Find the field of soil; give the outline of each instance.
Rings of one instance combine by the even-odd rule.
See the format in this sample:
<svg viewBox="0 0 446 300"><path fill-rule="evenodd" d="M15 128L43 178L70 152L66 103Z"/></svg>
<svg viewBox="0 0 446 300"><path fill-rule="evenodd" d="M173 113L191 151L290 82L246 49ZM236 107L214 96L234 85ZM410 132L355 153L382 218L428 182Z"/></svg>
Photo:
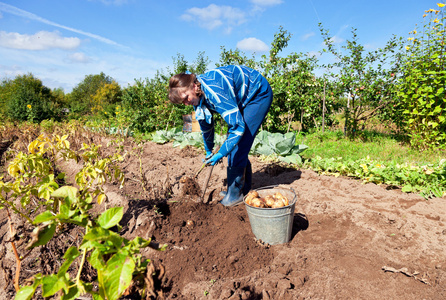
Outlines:
<svg viewBox="0 0 446 300"><path fill-rule="evenodd" d="M287 244L269 245L256 240L252 232L246 209L243 204L232 208L227 208L218 203L220 191L225 189L226 161L214 167L204 199L199 199L210 168L205 168L198 177L197 183L181 180L182 176L193 176L202 165L203 151L193 148L173 148L171 143L163 145L147 142L140 153L133 150L121 166L126 175L126 183L123 189L113 183L106 186L107 200L105 207L123 206L125 210L121 234L128 238L139 236L168 246L166 252L145 248L142 253L164 271L156 282L157 299L418 299L446 299L446 198L437 198L426 200L415 194L405 194L399 190L342 177L322 176L310 170L299 170L251 157L253 169L253 189L277 184L297 192L292 238ZM0 299L12 299L15 293L12 282L15 271L15 262L9 242L9 228L5 211L0 209ZM63 248L48 245L37 248L23 263L20 283L38 272L56 272L61 262L56 257L63 254ZM79 168L78 164L61 163L60 167L71 179ZM56 237L62 240L77 240L76 229ZM86 273L83 280L94 279L94 273ZM136 147L129 144L124 147L129 151Z"/></svg>

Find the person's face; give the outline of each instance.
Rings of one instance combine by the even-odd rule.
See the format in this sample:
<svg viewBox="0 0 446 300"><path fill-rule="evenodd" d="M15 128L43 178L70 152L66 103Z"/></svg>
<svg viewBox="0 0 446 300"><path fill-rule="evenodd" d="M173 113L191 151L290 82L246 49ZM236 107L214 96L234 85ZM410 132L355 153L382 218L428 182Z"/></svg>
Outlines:
<svg viewBox="0 0 446 300"><path fill-rule="evenodd" d="M198 105L200 100L198 96L197 95L198 90L199 92L199 87L194 83L192 87L186 87L181 89L179 93L180 96L184 105L194 105L194 106Z"/></svg>

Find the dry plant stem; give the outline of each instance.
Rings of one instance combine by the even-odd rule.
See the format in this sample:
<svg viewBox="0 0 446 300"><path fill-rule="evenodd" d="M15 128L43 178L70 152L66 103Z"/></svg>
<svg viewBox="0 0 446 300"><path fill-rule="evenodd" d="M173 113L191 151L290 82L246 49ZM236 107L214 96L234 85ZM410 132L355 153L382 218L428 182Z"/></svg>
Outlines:
<svg viewBox="0 0 446 300"><path fill-rule="evenodd" d="M81 274L83 268L83 264L84 265L87 252L88 251L84 250L83 253L81 262L79 268L76 278L76 283L79 283Z"/></svg>
<svg viewBox="0 0 446 300"><path fill-rule="evenodd" d="M25 219L31 224L33 224L33 222L29 217L24 214L19 210L15 207L12 201L7 201L7 200L5 201L14 212L18 214ZM9 209L8 211L8 216L9 214Z"/></svg>
<svg viewBox="0 0 446 300"><path fill-rule="evenodd" d="M14 241L14 231L12 225L12 221L11 216L9 212L9 210L6 206L6 210L8 215L10 234L10 242L12 246L14 254L16 258L16 270L14 282L14 286L16 290L17 293L20 289L19 284L19 279L21 266L21 262L22 260L19 255L16 247Z"/></svg>

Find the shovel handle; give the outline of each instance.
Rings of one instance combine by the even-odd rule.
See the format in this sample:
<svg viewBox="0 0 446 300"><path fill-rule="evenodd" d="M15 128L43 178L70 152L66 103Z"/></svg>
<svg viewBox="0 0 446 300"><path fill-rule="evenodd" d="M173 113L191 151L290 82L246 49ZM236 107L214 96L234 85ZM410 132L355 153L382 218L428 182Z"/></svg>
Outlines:
<svg viewBox="0 0 446 300"><path fill-rule="evenodd" d="M204 162L203 164L195 175L195 178L198 176L205 167L206 165Z"/></svg>
<svg viewBox="0 0 446 300"><path fill-rule="evenodd" d="M200 168L195 175L195 178L199 175L206 166L206 163L203 163L203 164ZM216 145L218 146L214 149L213 154L217 153L219 151L220 147L221 146Z"/></svg>

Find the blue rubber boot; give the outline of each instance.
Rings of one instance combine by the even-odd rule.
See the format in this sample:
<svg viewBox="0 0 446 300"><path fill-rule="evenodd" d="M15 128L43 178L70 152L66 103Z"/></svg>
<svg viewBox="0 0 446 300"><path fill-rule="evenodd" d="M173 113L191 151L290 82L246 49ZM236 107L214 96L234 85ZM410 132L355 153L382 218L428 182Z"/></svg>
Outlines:
<svg viewBox="0 0 446 300"><path fill-rule="evenodd" d="M245 171L245 167L227 167L227 173L228 189L226 194L222 200L221 199L221 204L228 207L237 205L243 202L243 189L245 181L244 175Z"/></svg>
<svg viewBox="0 0 446 300"><path fill-rule="evenodd" d="M243 195L246 195L251 190L252 182L252 168L249 159L245 170L245 182L243 188ZM225 197L227 193L227 191L222 191L218 194L222 197Z"/></svg>

